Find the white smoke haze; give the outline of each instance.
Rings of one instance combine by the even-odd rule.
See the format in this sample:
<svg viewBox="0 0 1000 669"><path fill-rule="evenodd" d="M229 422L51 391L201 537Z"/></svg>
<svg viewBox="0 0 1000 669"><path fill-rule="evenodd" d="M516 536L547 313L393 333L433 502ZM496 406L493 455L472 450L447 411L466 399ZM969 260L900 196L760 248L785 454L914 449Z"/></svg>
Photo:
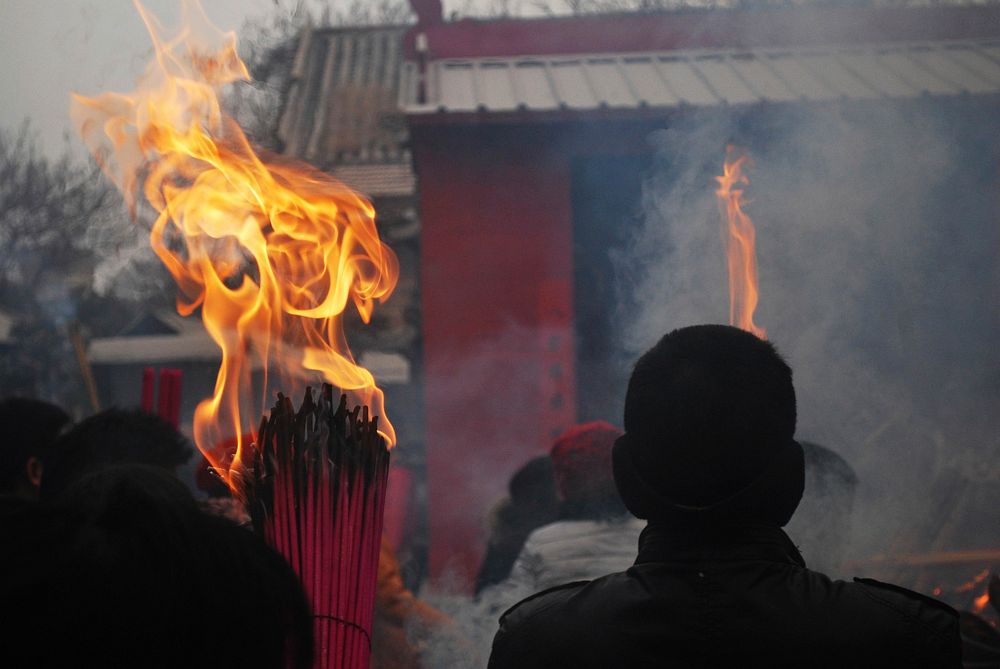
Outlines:
<svg viewBox="0 0 1000 669"><path fill-rule="evenodd" d="M147 229L128 220L122 213L122 217L126 219L122 225L108 228L95 228L91 230L87 241L93 248L101 249L100 259L93 271L93 290L99 295L109 295L128 300L140 300L157 293L162 294L167 277L161 263L152 250Z"/></svg>
<svg viewBox="0 0 1000 669"><path fill-rule="evenodd" d="M427 486L450 485L448 503L442 504L440 494L428 510L433 525L430 540L435 542L434 527L440 532L452 522L463 524L473 515L482 523L474 544L481 550L485 549L491 529L488 525L488 510L502 497L507 496L510 476L527 461L548 451L537 451L539 422L520 418L534 413L535 394L521 390L539 385L537 369L498 358L494 351L500 350L515 355L533 355L540 341L547 341L550 336L566 336L566 331L557 329L548 333L510 319L493 334L487 335L447 362L451 373L444 376L457 381L446 385L437 384L433 393L424 391L428 414L435 413L435 419L453 424L452 434L466 439L469 448L477 448L478 431L502 424L504 443L493 450L479 448L475 461L464 465L459 476L433 471L444 464L430 453L427 468L431 476ZM436 629L430 636L422 635L424 631L418 622L411 623L411 635L420 641L422 666L444 669L461 669L486 666L500 615L509 607L533 592L487 588L475 601L467 595L476 574L468 572L457 555L456 560L448 564L431 580L425 580L418 596L454 620L454 626ZM486 425L469 425L458 408L471 403L477 406L477 418L484 420ZM458 432L472 428L473 432Z"/></svg>
<svg viewBox="0 0 1000 669"><path fill-rule="evenodd" d="M997 253L995 160L997 127L983 103L921 101L844 105L687 113L651 137L657 156L643 188L644 221L626 248L617 254L624 348L635 358L671 329L697 323L724 322L728 316L728 289L713 175L720 174L727 142L747 147L753 160L746 209L756 223L760 301L755 319L793 367L799 407L798 437L825 445L845 457L860 477L850 558L859 559L891 550L893 542L923 520L929 485L946 470L959 470L966 478L997 479L998 443L994 414L998 395L997 324Z"/></svg>
<svg viewBox="0 0 1000 669"><path fill-rule="evenodd" d="M697 323L723 323L728 317L728 286L715 190L728 142L747 148L753 160L746 209L756 223L761 298L755 319L793 367L799 407L798 438L828 447L846 459L859 478L850 535L814 530L833 524L830 491L807 489L802 507L788 528L810 565L838 577L866 575L895 580L894 576L864 564L849 564L881 554L959 549L998 542L996 526L982 524L978 539L957 527L934 544L935 531L951 520L954 509L933 507L942 497L931 493L955 480L1000 481L1000 445L996 423L1000 377L996 348L1000 331L996 169L1000 123L981 100L919 100L903 102L807 104L736 110L684 110L649 137L656 160L643 182L642 217L625 247L611 249L618 294L618 344L625 368L669 330ZM428 667L484 666L501 611L488 600L477 603L461 595L468 575L448 571L420 594L456 620L464 643L448 632L426 644ZM463 379L493 378L491 349L518 350L518 342L536 339L535 332L512 323L505 335L482 341L482 354L453 362ZM467 472L469 483L492 501L507 479L486 460ZM517 415L517 408L496 402L496 388L470 387L468 381L451 388L457 400L490 402L507 415ZM1000 507L996 484L973 497L980 506L965 506L973 516ZM428 411L447 411L449 397L428 398ZM935 583L916 583L900 572L902 584L928 591ZM514 438L535 439L528 431ZM522 383L538 384L533 374Z"/></svg>
<svg viewBox="0 0 1000 669"><path fill-rule="evenodd" d="M506 494L509 476L529 459L545 453L536 451L538 423L520 418L532 414L533 395L519 390L539 383L537 371L522 365L512 365L495 355L496 350L530 354L542 339L537 329L510 320L495 335L487 336L446 362L449 374L436 369L438 378L459 379L460 383L439 383L425 393L428 414L434 413L434 419L450 425L453 438L462 439L470 449L476 449L482 431L501 429L504 444L494 449L478 449L475 463L462 470L461 476L435 471L435 467L451 466L429 454L428 468L432 487L436 481L449 486L449 505L440 504L428 510L438 528L447 528L451 518L462 524L473 514L480 512L481 528L476 545L484 549L489 531L486 525L486 513L495 501ZM435 587L442 593L464 592L476 573L465 573L457 560L455 565L445 566L450 574L435 578ZM477 411L476 418L484 423L471 423L461 412L469 403L488 408ZM480 510L472 506L476 501L481 504Z"/></svg>

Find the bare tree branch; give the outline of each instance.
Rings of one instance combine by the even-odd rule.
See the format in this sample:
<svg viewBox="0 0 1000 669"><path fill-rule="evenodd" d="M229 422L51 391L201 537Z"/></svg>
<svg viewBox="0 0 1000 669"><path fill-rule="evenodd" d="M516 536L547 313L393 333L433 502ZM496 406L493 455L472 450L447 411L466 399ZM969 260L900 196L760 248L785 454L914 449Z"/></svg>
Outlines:
<svg viewBox="0 0 1000 669"><path fill-rule="evenodd" d="M0 308L15 320L14 341L5 343L0 361L0 385L5 393L21 392L73 404L83 405L82 385L67 335L67 326L76 320L90 333L112 334L138 311L138 299L122 300L118 286L148 304L150 296L162 299L167 280L157 261L139 268L130 256L122 262L119 251L143 232L128 219L121 198L94 163L76 160L68 150L54 160L40 153L31 127L26 123L15 130L0 129ZM106 295L94 291L94 277L110 259L118 262L113 272L102 269L108 276Z"/></svg>

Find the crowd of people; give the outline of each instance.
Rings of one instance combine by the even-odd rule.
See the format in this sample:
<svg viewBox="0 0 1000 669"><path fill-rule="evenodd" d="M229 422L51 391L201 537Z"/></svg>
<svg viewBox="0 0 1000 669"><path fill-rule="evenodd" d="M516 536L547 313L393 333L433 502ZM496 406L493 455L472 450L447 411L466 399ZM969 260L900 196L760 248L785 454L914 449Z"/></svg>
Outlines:
<svg viewBox="0 0 1000 669"><path fill-rule="evenodd" d="M810 531L833 547L849 513L855 477L843 460L821 446L795 441L796 403L791 371L771 344L734 327L694 326L671 332L637 361L626 392L623 431L603 421L576 425L554 441L550 453L525 463L509 481L508 495L490 511L490 535L467 615L460 621L423 601L405 586L393 550L383 541L372 643L372 667L397 669L437 666L539 667L728 666L809 667L961 667L962 651L958 613L930 597L868 579L836 580L809 568L786 528L804 498ZM310 667L314 649L310 606L292 568L234 515L194 496L175 474L194 454L190 443L168 423L136 410L110 409L75 423L58 407L33 399L9 398L0 402L0 423L6 428L0 450L0 620L0 663L14 667ZM806 484L814 490L829 486L837 493L812 503ZM817 556L824 567L836 565L836 551Z"/></svg>

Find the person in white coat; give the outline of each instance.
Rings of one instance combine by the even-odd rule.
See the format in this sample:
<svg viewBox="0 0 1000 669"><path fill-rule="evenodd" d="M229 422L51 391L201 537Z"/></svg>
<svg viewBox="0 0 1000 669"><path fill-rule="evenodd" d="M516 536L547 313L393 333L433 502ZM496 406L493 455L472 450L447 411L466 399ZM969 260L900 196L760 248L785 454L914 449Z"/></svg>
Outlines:
<svg viewBox="0 0 1000 669"><path fill-rule="evenodd" d="M466 661L465 666L479 666L485 663L501 614L520 600L542 590L569 582L591 579L628 568L633 563L644 523L629 514L619 496L613 478L611 452L615 439L623 433L607 422L591 422L572 427L556 439L550 454L558 504L557 519L533 531L526 540L508 576L504 581L483 589L472 606L454 616L464 622L465 633L473 642L482 657Z"/></svg>
<svg viewBox="0 0 1000 669"><path fill-rule="evenodd" d="M613 480L611 452L615 440L623 433L604 421L575 425L559 437L550 452L559 503L559 520L535 530L528 538L513 568L506 587L512 591L529 594L568 582L591 579L628 568L634 560L639 536L644 524L629 513L620 499Z"/></svg>

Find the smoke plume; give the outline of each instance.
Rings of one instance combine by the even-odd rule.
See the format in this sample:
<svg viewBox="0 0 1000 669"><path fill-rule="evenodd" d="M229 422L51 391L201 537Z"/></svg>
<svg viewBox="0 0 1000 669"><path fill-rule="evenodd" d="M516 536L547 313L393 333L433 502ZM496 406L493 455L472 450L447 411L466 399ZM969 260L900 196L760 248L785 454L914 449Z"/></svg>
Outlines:
<svg viewBox="0 0 1000 669"><path fill-rule="evenodd" d="M959 470L965 478L996 476L997 437L988 417L997 401L1000 373L996 356L998 288L995 167L998 129L985 104L967 100L924 100L902 103L841 104L687 114L650 136L657 156L643 183L643 218L625 248L616 252L623 346L633 360L668 330L700 322L724 322L728 313L727 278L712 176L720 173L727 142L747 147L757 166L750 173L748 212L756 222L761 299L756 319L794 369L799 407L799 437L826 445L844 456L857 472L861 483L856 507L854 558L890 549L892 541L920 522L927 503L926 488L945 470Z"/></svg>

